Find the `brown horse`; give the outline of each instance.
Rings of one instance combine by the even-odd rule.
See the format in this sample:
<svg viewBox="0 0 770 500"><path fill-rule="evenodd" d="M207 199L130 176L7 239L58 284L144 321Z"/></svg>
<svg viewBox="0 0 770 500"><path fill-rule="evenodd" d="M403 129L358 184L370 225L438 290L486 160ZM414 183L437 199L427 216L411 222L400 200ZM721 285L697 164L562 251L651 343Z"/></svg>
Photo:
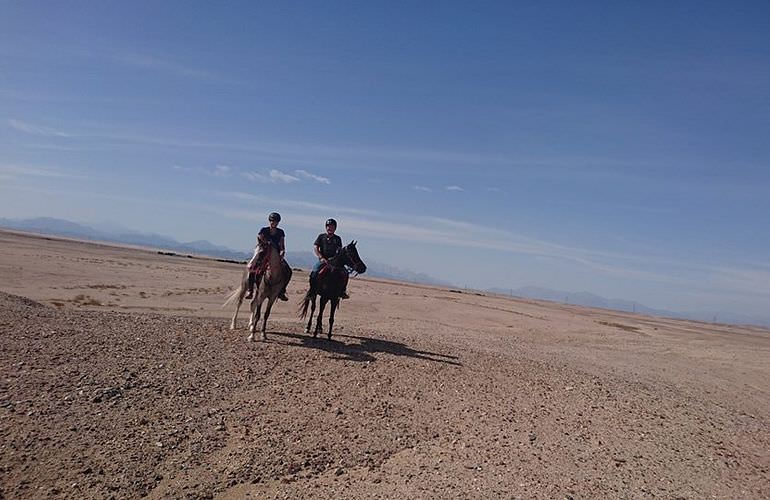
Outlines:
<svg viewBox="0 0 770 500"><path fill-rule="evenodd" d="M253 341L257 323L260 317L262 303L267 299L268 301L263 319L261 340L266 340L266 323L273 304L278 295L291 278L291 268L282 261L280 254L275 248L269 246L264 257L267 264L266 268L257 284L258 288L250 304L251 315L248 327L250 334L246 340ZM248 287L248 270L246 270L242 277L240 286L226 299L225 306L237 300L236 309L231 322L230 329L235 329L237 316Z"/></svg>
<svg viewBox="0 0 770 500"><path fill-rule="evenodd" d="M329 319L328 339L331 339L335 315L342 292L348 279L348 267L360 275L366 271L366 266L358 254L355 240L344 247L333 257L329 261L329 266L321 270L315 280L311 280L309 289L300 307L300 318L304 319L307 314L308 306L311 306L310 316L306 329L306 333L310 333L311 326L316 305L316 296L320 294L321 300L316 325L313 335L315 337L322 332L322 316L326 303L331 301L331 309Z"/></svg>

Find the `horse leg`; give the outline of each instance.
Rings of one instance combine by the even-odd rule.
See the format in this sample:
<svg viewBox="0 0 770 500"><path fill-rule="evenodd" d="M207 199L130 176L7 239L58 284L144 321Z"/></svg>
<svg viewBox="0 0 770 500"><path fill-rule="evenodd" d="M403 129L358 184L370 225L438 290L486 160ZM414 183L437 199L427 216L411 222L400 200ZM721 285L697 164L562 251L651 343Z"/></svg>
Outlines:
<svg viewBox="0 0 770 500"><path fill-rule="evenodd" d="M318 316L317 315L316 326L314 336L316 336L320 333L323 333L322 328L322 318L324 309L328 300L326 297L321 296L320 300Z"/></svg>
<svg viewBox="0 0 770 500"><path fill-rule="evenodd" d="M331 340L332 336L332 330L334 322L335 312L338 306L340 298L336 298L331 299L331 307L329 319L328 339Z"/></svg>
<svg viewBox="0 0 770 500"><path fill-rule="evenodd" d="M254 340L254 334L256 331L256 325L259 319L260 315L262 302L265 298L257 296L251 303L252 307L252 312L249 327L250 334L246 340L250 342Z"/></svg>
<svg viewBox="0 0 770 500"><path fill-rule="evenodd" d="M247 284L248 278L244 279L246 280L242 280L241 285L239 289L237 302L235 311L230 324L230 330L235 330L236 326L237 317L245 295L247 290Z"/></svg>
<svg viewBox="0 0 770 500"><path fill-rule="evenodd" d="M266 324L272 307L275 300L276 296L272 296L268 298L268 302L265 310L261 333L262 331L261 340L263 341L267 341L266 332Z"/></svg>
<svg viewBox="0 0 770 500"><path fill-rule="evenodd" d="M311 298L311 309L306 329L306 333L310 333L312 323L315 311L316 305L316 296L314 293Z"/></svg>
<svg viewBox="0 0 770 500"><path fill-rule="evenodd" d="M230 330L234 330L236 327L236 322L239 311L240 308L242 303L243 297L243 292L241 292L241 294L238 299L235 311L231 321L230 328Z"/></svg>

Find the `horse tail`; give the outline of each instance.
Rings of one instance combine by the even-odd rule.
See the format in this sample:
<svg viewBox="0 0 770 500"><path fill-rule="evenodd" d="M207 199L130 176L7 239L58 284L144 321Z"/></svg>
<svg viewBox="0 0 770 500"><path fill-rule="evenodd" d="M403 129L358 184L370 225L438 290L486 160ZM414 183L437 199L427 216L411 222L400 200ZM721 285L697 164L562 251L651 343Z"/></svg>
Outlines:
<svg viewBox="0 0 770 500"><path fill-rule="evenodd" d="M311 300L310 296L310 292L309 290L300 306L299 311L299 316L302 320L306 317L309 305Z"/></svg>
<svg viewBox="0 0 770 500"><path fill-rule="evenodd" d="M248 276L248 269L244 270L241 281L239 287L232 292L227 296L226 300L221 307L224 308L232 304L237 300L242 300L241 298L243 295L246 288Z"/></svg>

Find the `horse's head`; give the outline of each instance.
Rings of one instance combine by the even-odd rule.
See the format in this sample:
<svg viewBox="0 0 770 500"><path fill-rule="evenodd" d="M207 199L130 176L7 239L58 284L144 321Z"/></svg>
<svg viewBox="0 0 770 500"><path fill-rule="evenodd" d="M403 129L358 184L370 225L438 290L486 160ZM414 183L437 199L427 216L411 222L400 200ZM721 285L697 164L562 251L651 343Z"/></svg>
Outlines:
<svg viewBox="0 0 770 500"><path fill-rule="evenodd" d="M356 245L357 242L355 240L350 243L343 248L346 253L349 261L349 265L353 268L353 270L359 274L362 274L366 272L367 267L360 257L357 250Z"/></svg>

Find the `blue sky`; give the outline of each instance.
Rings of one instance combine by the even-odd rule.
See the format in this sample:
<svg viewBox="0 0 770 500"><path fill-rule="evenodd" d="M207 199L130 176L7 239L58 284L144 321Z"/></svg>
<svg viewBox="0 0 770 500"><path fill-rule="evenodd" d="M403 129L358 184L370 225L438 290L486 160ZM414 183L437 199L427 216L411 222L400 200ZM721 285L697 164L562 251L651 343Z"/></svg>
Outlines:
<svg viewBox="0 0 770 500"><path fill-rule="evenodd" d="M535 285L633 300L671 310L716 310L767 316L770 292L770 9L768 2L443 2L433 5L426 2L0 2L0 217L54 216L90 223L109 222L187 240L203 239L247 251L269 211L281 211L289 250L308 250L327 217L336 217L343 240L357 239L364 258L428 273L457 284L480 288Z"/></svg>

